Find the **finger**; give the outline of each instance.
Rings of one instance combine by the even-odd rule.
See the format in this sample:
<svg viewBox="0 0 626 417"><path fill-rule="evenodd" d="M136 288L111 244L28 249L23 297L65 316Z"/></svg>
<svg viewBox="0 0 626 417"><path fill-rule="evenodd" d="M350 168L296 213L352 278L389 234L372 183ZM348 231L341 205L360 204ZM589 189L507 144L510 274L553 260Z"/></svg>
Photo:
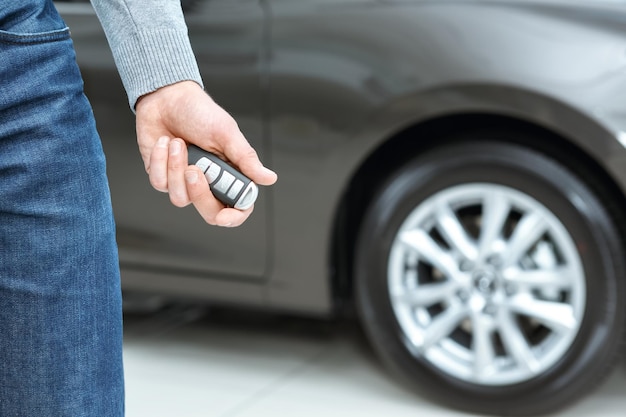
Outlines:
<svg viewBox="0 0 626 417"><path fill-rule="evenodd" d="M274 184L277 180L277 174L273 171L265 167L260 161L254 149L250 148L251 151L241 157L235 164L239 169L242 172L256 183L256 184L268 186Z"/></svg>
<svg viewBox="0 0 626 417"><path fill-rule="evenodd" d="M169 146L169 155L167 169L167 177L168 191L171 203L178 207L183 207L189 204L190 200L187 191L187 186L184 177L185 171L188 165L186 146L181 139L176 138L171 140Z"/></svg>
<svg viewBox="0 0 626 417"><path fill-rule="evenodd" d="M205 149L215 152L221 157L233 165L256 183L262 185L270 185L277 181L277 175L272 171L264 167L258 157L257 153L244 136L234 118L218 105L213 103L215 109L212 113L210 126L211 130L211 141ZM202 147L203 142L196 142Z"/></svg>
<svg viewBox="0 0 626 417"><path fill-rule="evenodd" d="M189 197L192 203L201 216L208 224L227 227L233 227L241 225L249 216L252 212L252 208L245 211L230 208L226 208L220 201L215 198L211 192L207 181L201 170L194 166L189 166L185 173L185 177Z"/></svg>
<svg viewBox="0 0 626 417"><path fill-rule="evenodd" d="M168 192L168 175L167 171L168 163L168 153L170 138L163 136L158 139L150 154L149 162L147 169L151 185L157 190L163 192Z"/></svg>
<svg viewBox="0 0 626 417"><path fill-rule="evenodd" d="M224 205L215 198L210 190L208 182L201 170L197 167L192 165L187 168L184 175L185 181L187 186L187 190L190 200L207 224L216 225L216 219L217 213L224 208Z"/></svg>
<svg viewBox="0 0 626 417"><path fill-rule="evenodd" d="M232 208L225 208L218 213L216 217L216 224L220 226L229 227L235 227L239 226L244 223L251 214L253 210L253 206L246 210L240 210Z"/></svg>
<svg viewBox="0 0 626 417"><path fill-rule="evenodd" d="M256 151L247 141L238 130L233 136L233 140L228 141L224 151L225 157L239 169L243 173L259 185L273 185L277 180L277 174L273 171L265 167L261 162Z"/></svg>

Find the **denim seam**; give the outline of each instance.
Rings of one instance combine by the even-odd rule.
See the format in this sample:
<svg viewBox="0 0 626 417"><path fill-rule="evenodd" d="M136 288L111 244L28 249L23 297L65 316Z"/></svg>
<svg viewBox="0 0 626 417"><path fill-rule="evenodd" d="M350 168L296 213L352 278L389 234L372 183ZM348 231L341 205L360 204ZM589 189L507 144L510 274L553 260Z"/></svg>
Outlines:
<svg viewBox="0 0 626 417"><path fill-rule="evenodd" d="M66 40L70 38L70 31L68 27L62 29L48 32L27 34L23 34L8 32L0 30L0 43L19 44L35 44Z"/></svg>

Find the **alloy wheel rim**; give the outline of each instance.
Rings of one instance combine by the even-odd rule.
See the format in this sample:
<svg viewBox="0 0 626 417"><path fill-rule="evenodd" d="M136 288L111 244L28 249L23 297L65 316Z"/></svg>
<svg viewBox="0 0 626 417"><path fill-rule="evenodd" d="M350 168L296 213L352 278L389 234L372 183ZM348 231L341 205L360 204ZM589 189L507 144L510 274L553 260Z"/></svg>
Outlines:
<svg viewBox="0 0 626 417"><path fill-rule="evenodd" d="M586 285L581 260L573 240L562 222L541 203L528 195L509 187L487 183L474 183L455 186L438 192L418 205L407 217L396 234L388 259L388 289L392 307L409 349L441 371L467 382L492 386L520 383L543 373L557 362L571 346L579 330L585 307Z"/></svg>

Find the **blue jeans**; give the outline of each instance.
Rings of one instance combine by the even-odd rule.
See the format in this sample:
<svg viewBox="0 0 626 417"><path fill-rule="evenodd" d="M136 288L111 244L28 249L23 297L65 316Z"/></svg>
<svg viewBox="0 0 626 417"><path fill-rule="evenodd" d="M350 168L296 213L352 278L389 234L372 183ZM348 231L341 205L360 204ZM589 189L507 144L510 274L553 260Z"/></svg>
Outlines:
<svg viewBox="0 0 626 417"><path fill-rule="evenodd" d="M124 412L123 388L121 295L115 231L103 153L90 106L85 96L69 33L50 0L0 0L0 417L122 416Z"/></svg>

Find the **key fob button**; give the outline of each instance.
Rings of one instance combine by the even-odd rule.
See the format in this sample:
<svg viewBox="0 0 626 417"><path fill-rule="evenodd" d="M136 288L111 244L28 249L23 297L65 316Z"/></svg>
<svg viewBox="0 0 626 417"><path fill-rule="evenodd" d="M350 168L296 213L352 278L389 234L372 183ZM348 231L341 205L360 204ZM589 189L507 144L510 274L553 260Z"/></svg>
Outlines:
<svg viewBox="0 0 626 417"><path fill-rule="evenodd" d="M208 168L206 172L210 185L211 184L219 177L221 170L220 166L214 163L212 163Z"/></svg>
<svg viewBox="0 0 626 417"><path fill-rule="evenodd" d="M230 189L227 194L228 198L234 200L237 196L241 190L243 188L244 184L242 181L238 180L237 179Z"/></svg>
<svg viewBox="0 0 626 417"><path fill-rule="evenodd" d="M224 171L221 178L219 180L214 186L215 189L220 192L224 194L226 194L226 193L231 185L235 179L233 175L226 171Z"/></svg>
<svg viewBox="0 0 626 417"><path fill-rule="evenodd" d="M197 161L195 165L199 167L205 174L207 170L212 164L213 164L208 158L204 157Z"/></svg>

